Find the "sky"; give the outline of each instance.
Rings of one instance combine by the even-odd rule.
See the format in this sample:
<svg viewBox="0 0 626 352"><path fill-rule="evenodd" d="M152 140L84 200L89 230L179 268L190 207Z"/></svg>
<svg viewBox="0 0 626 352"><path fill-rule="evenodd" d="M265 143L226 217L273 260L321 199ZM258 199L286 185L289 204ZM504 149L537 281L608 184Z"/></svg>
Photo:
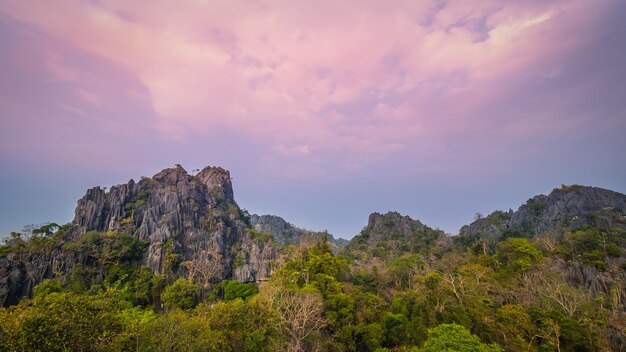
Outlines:
<svg viewBox="0 0 626 352"><path fill-rule="evenodd" d="M351 238L365 226L370 212L397 211L454 235L477 214L516 208L528 199L566 184L592 185L626 193L626 2L622 0L518 1L447 0L395 1L244 1L0 0L0 236L19 230L26 224L71 222L76 202L90 187L120 184L180 163L188 172L208 165L230 169L237 203L252 213L279 215L297 226Z"/></svg>

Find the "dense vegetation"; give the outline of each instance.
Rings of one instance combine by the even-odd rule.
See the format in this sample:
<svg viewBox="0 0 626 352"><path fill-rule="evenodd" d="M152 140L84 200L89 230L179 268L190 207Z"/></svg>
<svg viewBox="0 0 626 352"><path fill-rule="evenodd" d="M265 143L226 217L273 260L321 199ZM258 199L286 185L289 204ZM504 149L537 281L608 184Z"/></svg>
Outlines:
<svg viewBox="0 0 626 352"><path fill-rule="evenodd" d="M614 280L623 276L626 234L624 230L587 226L571 232L546 234L536 237L508 237L489 247L479 240L431 236L407 249L384 251L384 244L373 248L359 243L335 254L324 239L313 246L291 246L284 248L282 263L269 281L259 285L228 280L199 286L185 278L177 278L167 272L153 273L140 265L145 246L140 240L122 234L89 232L77 240L66 239L68 226L49 226L35 231L27 240L14 233L11 244L0 247L0 257L49 251L58 247L84 259L68 273L59 273L57 279L44 281L36 287L34 296L6 309L0 309L0 350L17 351L396 351L597 351L626 349L626 321L622 283ZM587 270L612 285L596 288L576 280L576 271Z"/></svg>

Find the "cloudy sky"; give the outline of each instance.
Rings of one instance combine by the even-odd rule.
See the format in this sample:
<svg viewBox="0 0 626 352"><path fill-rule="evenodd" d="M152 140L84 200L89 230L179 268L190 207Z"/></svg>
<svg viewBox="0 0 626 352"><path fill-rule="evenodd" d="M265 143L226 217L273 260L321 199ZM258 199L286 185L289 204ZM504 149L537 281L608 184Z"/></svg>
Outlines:
<svg viewBox="0 0 626 352"><path fill-rule="evenodd" d="M594 185L626 193L626 4L623 0L519 1L446 0L394 1L232 1L0 0L0 234L21 229L23 225L49 221L70 222L76 202L92 185L108 186L147 176L178 163L190 171L212 164L230 169L238 203L251 212L276 214L299 226L333 233L349 239L360 231L371 211L395 210L453 234L476 214L517 207L532 196L569 183Z"/></svg>

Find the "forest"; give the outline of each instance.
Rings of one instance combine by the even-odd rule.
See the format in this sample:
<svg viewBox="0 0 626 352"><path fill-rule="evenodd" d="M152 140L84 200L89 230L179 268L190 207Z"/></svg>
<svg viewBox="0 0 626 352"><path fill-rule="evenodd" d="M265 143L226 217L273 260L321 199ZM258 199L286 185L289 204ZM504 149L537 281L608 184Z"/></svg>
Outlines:
<svg viewBox="0 0 626 352"><path fill-rule="evenodd" d="M13 244L0 247L0 256L6 257L23 253L30 255L62 245L64 251L81 253L91 265L75 265L65 280L47 279L36 285L32 299L24 298L16 305L0 310L0 350L13 351L397 351L594 351L624 350L626 322L623 298L617 285L607 292L591 292L568 280L567 271L576 265L602 273L624 270L623 249L626 244L626 231L586 226L575 231L529 238L509 237L494 244L461 236L442 236L438 231L427 228L428 235L413 236L409 241L392 236L374 248L367 245L367 228L346 247L334 252L324 237L312 245L286 245L274 273L267 282L242 283L232 280L199 284L188 278L171 276L172 268L183 264L171 253L170 266L157 275L140 265L146 243L124 234L89 232L76 241L65 241L70 225L50 227L35 230L27 240L14 232ZM388 223L389 231L395 231L393 223ZM260 241L272 238L258 236Z"/></svg>

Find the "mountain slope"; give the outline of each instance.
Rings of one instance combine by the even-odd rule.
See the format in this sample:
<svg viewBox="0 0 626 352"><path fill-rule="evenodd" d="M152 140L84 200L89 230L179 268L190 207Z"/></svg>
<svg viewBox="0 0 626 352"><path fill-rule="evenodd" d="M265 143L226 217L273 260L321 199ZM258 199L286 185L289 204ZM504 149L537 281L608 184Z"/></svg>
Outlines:
<svg viewBox="0 0 626 352"><path fill-rule="evenodd" d="M279 244L283 245L300 243L302 240L309 242L313 241L316 242L322 239L325 234L331 246L336 248L344 246L348 244L347 240L340 238L336 238L332 235L325 232L319 232L302 229L295 226L278 216L270 215L258 215L254 214L250 216L250 223L257 231L271 233L273 237Z"/></svg>
<svg viewBox="0 0 626 352"><path fill-rule="evenodd" d="M385 214L375 213L370 214L367 225L360 233L351 240L346 249L354 253L360 251L371 251L374 257L386 258L390 258L406 253L427 252L435 246L449 240L442 230L430 228L419 221L395 212L389 212Z"/></svg>
<svg viewBox="0 0 626 352"><path fill-rule="evenodd" d="M551 231L557 233L567 230L574 230L587 225L605 228L626 228L626 195L617 192L595 187L572 185L555 189L548 195L538 195L530 199L516 211L509 210L508 212L496 211L486 217L478 219L472 223L461 228L458 240L471 241L481 237L494 243L504 237L534 237Z"/></svg>

